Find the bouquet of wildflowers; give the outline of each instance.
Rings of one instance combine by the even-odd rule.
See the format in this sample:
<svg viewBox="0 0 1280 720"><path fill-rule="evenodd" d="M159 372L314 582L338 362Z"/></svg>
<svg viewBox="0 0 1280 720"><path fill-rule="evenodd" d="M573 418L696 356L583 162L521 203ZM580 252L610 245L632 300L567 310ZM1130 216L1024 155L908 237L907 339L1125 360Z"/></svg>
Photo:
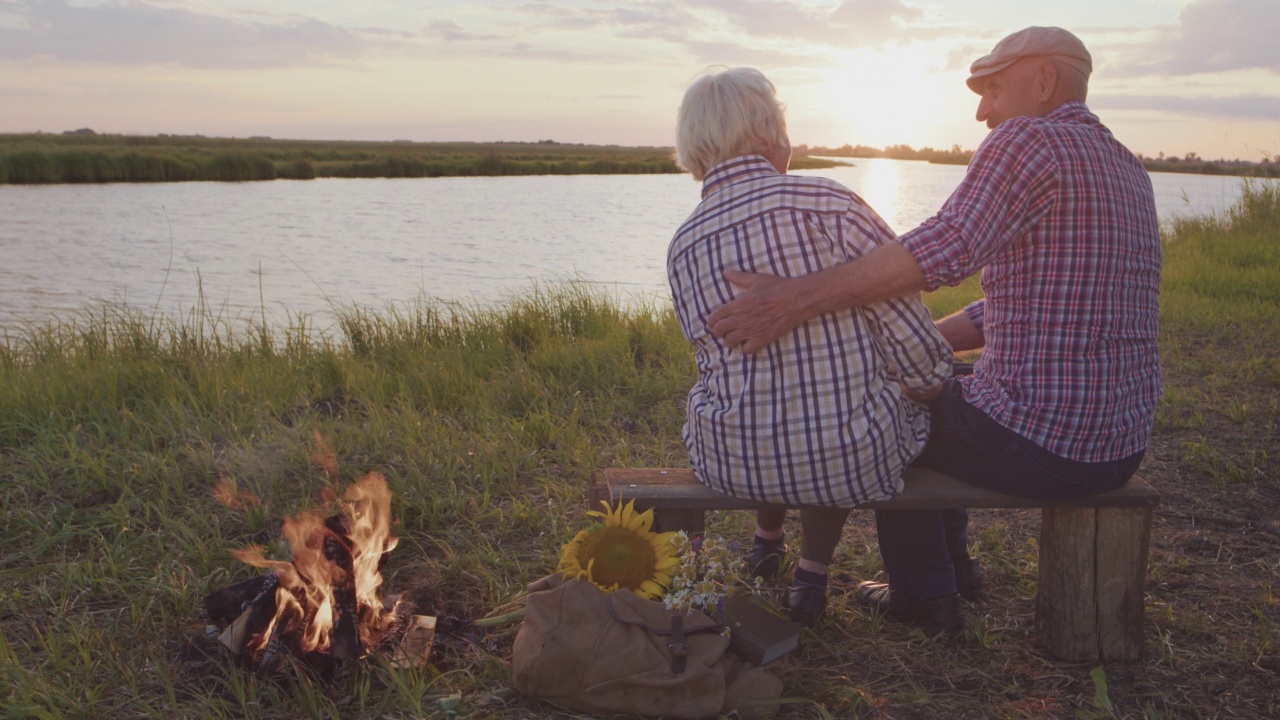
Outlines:
<svg viewBox="0 0 1280 720"><path fill-rule="evenodd" d="M701 611L723 623L726 618L726 599L735 592L735 584L739 577L737 570L740 563L736 554L738 543L726 541L716 536L690 538L683 530L671 537L677 561L670 571L671 582L661 600L667 609L678 609L686 612Z"/></svg>

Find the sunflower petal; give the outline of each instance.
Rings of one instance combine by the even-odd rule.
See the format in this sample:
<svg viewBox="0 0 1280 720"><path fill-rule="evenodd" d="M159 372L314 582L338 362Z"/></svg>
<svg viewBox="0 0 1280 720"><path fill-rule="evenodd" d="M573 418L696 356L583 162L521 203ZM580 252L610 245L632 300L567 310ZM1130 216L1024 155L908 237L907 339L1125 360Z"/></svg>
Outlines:
<svg viewBox="0 0 1280 720"><path fill-rule="evenodd" d="M669 532L658 533L656 537L663 542L671 544L674 550L675 545L674 543L675 539L678 534L678 531L667 531Z"/></svg>
<svg viewBox="0 0 1280 720"><path fill-rule="evenodd" d="M622 527L626 527L630 518L634 504L634 499L625 503L619 503L615 510L618 526Z"/></svg>
<svg viewBox="0 0 1280 720"><path fill-rule="evenodd" d="M654 510L651 508L641 513L635 514L632 519L629 528L634 531L647 534L650 530L654 521Z"/></svg>
<svg viewBox="0 0 1280 720"><path fill-rule="evenodd" d="M667 558L660 558L655 564L655 570L666 570L676 566L680 563L680 558L676 557L669 557Z"/></svg>
<svg viewBox="0 0 1280 720"><path fill-rule="evenodd" d="M673 556L679 554L675 545L658 535L649 534L648 539L655 552L664 557Z"/></svg>
<svg viewBox="0 0 1280 720"><path fill-rule="evenodd" d="M653 581L647 580L640 584L639 591L649 596L649 599L657 599L661 597L664 591L662 587Z"/></svg>

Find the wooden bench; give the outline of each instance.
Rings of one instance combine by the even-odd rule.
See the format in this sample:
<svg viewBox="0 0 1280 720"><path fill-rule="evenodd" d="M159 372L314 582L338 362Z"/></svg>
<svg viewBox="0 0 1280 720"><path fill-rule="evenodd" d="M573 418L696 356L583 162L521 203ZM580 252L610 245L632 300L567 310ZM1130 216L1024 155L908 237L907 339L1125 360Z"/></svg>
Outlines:
<svg viewBox="0 0 1280 720"><path fill-rule="evenodd" d="M1144 585L1153 508L1159 503L1159 494L1138 477L1117 490L1087 498L1055 502L1025 499L976 488L932 470L909 468L904 477L905 491L891 500L867 504L858 509L1035 508L1042 508L1039 548L1039 582L1036 600L1036 628L1043 646L1056 657L1070 661L1137 661L1143 656ZM655 531L683 530L694 533L703 531L706 510L752 510L760 504L714 491L700 484L689 469L665 468L606 468L597 476L591 491L591 506L597 510L602 499L612 502L635 500L635 508L655 510Z"/></svg>

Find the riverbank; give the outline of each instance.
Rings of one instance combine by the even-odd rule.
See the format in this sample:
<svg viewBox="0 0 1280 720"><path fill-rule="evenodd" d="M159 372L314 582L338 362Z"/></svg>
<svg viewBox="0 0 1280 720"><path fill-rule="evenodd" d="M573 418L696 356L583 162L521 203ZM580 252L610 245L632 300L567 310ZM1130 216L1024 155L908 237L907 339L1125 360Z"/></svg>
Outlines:
<svg viewBox="0 0 1280 720"><path fill-rule="evenodd" d="M515 696L507 664L516 624L482 628L472 624L554 567L559 549L585 521L587 483L597 467L687 465L680 433L684 396L695 368L672 313L662 307L626 311L610 298L570 286L486 311L428 303L376 314L349 309L330 338L317 342L303 316L286 329L234 325L207 309L183 319L150 318L105 308L0 345L0 699L13 717L402 717L557 718L570 716ZM1221 217L1176 221L1168 231L1162 304L1162 345L1167 381L1143 475L1165 495L1153 531L1146 601L1147 660L1103 668L1054 662L1034 646L1037 512L975 511L973 537L989 581L989 600L967 609L973 620L961 644L925 640L858 608L847 593L879 569L871 515L855 512L835 560L831 617L803 638L803 650L775 666L785 685L780 718L925 717L1268 717L1280 713L1280 565L1280 528L1274 517L1280 491L1280 190L1252 187L1235 210ZM203 636L202 596L255 573L228 554L255 542L279 551L279 520L314 504L322 488L377 470L389 478L400 546L387 556L385 587L442 619L429 672L369 666L331 683L301 674L266 680L238 668ZM261 502L238 511L216 502L211 491L222 478ZM744 513L713 516L712 532L746 539L752 524ZM937 315L977 294L973 283L927 298ZM335 451L338 477L330 477L314 459L317 435Z"/></svg>
<svg viewBox="0 0 1280 720"><path fill-rule="evenodd" d="M1225 159L1205 160L1192 153L1182 158L1161 156L1157 158L1138 156L1148 172L1159 172L1240 177L1280 178L1280 163L1268 157L1258 162ZM974 150L963 149L956 145L949 149L935 149L928 146L918 149L905 145L895 145L880 149L861 146L845 146L837 148L798 146L797 150L819 156L841 157L867 159L872 158L885 158L899 160L917 160L946 165L969 165Z"/></svg>
<svg viewBox="0 0 1280 720"><path fill-rule="evenodd" d="M32 184L138 182L307 180L319 177L372 178L602 174L681 173L669 148L574 145L546 141L535 143L439 143L275 140L271 138L234 139L168 135L144 136L81 134L0 134L0 184ZM798 156L792 162L796 169L814 169L839 166L842 162Z"/></svg>

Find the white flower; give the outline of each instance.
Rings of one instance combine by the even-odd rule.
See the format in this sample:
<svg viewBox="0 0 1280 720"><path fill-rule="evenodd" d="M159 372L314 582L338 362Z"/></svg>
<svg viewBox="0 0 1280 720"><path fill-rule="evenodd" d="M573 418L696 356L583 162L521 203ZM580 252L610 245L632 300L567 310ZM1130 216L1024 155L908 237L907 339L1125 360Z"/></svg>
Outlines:
<svg viewBox="0 0 1280 720"><path fill-rule="evenodd" d="M689 611L700 610L722 621L722 601L733 593L735 583L738 579L735 569L740 565L733 560L734 547L719 537L707 536L698 540L691 540L684 531L675 534L671 541L675 549L678 562L669 571L672 582L663 599L665 608Z"/></svg>

